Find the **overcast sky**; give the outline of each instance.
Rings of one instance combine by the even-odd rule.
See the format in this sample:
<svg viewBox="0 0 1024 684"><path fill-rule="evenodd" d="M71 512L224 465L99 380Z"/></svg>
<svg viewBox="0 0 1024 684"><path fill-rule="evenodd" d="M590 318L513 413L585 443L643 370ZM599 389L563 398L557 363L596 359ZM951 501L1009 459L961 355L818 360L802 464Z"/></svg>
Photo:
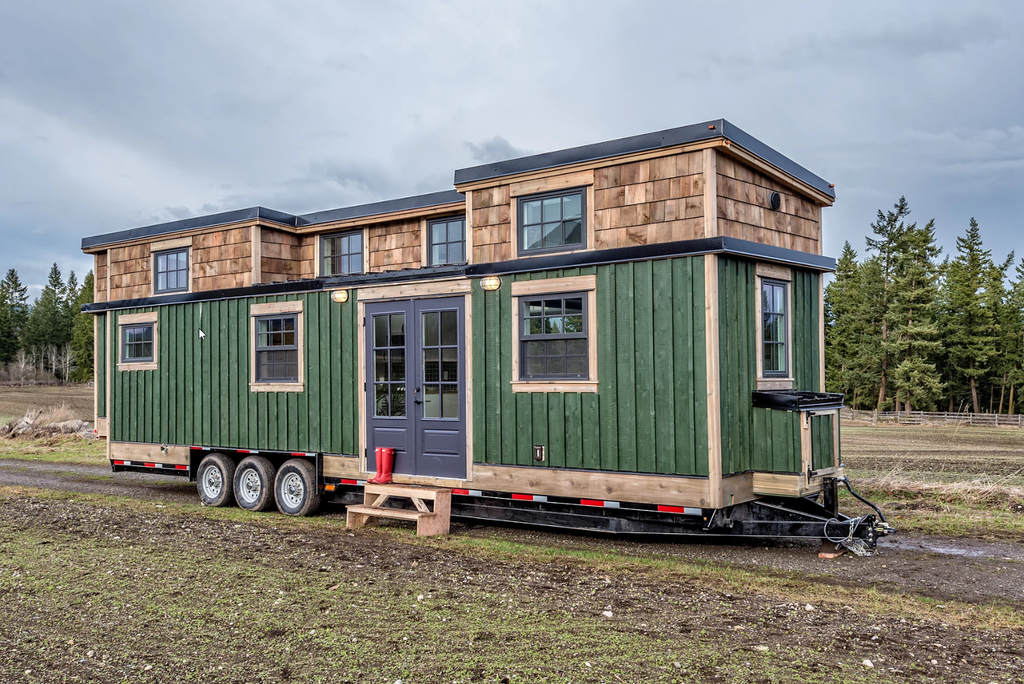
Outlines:
<svg viewBox="0 0 1024 684"><path fill-rule="evenodd" d="M1018 2L785 3L743 2L384 2L221 0L158 2L0 0L0 233L4 238L0 269L16 267L27 284L41 286L52 261L83 276L93 262L79 251L81 237L256 204L297 214L449 188L455 168L531 153L549 151L723 117L836 185L837 203L824 212L825 252L836 256L847 238L860 250L876 212L905 194L918 220L934 218L946 253L974 215L996 257L1023 248L1019 238L1024 204L1024 7Z"/></svg>

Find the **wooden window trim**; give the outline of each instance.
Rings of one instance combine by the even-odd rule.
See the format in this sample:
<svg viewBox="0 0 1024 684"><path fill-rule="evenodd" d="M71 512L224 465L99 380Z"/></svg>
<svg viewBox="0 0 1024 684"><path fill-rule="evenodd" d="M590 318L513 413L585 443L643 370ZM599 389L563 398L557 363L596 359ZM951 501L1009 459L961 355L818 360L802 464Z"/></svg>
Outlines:
<svg viewBox="0 0 1024 684"><path fill-rule="evenodd" d="M191 238L182 238L175 240L166 240L151 244L150 263L151 282L150 289L152 296L156 297L193 292L193 251ZM185 249L188 278L186 289L165 290L157 291L157 258L160 254L172 251L179 251ZM108 263L108 284L109 282L110 268Z"/></svg>
<svg viewBox="0 0 1024 684"><path fill-rule="evenodd" d="M595 193L594 189L595 171L591 169L583 171L515 182L509 185L510 211L511 258L531 258L550 255L554 253L563 254L576 252L591 251L595 250ZM585 242L584 246L552 252L531 252L520 254L518 237L520 229L518 222L518 212L519 199L531 195L573 189L584 189L584 211L583 209Z"/></svg>
<svg viewBox="0 0 1024 684"><path fill-rule="evenodd" d="M117 371L133 371L158 370L159 349L158 344L159 337L158 322L158 313L154 311L145 313L119 315L117 321ZM123 330L124 326L140 325L141 324L151 324L153 328L153 360L144 362L122 362L123 350ZM110 412L108 407L108 415Z"/></svg>
<svg viewBox="0 0 1024 684"><path fill-rule="evenodd" d="M513 392L551 392L562 393L571 392L592 393L598 391L597 329L596 275L570 277L531 281L519 281L511 283L511 293L514 300L512 310L512 360L511 387ZM585 292L587 299L588 378L579 380L567 379L521 380L519 371L520 355L520 306L517 297L548 294L559 295L574 292Z"/></svg>
<svg viewBox="0 0 1024 684"><path fill-rule="evenodd" d="M275 302L250 305L249 345L250 361L250 392L304 392L304 344L303 301L288 301L286 302ZM298 345L298 376L296 382L278 383L256 382L256 325L257 319L264 316L277 314L294 314L296 318L296 337Z"/></svg>
<svg viewBox="0 0 1024 684"><path fill-rule="evenodd" d="M756 267L755 287L756 373L757 390L792 390L796 384L793 375L793 341L792 328L793 323L792 290L792 270L786 267L758 263ZM765 376L763 354L763 328L762 283L765 279L782 282L786 285L786 294L787 376Z"/></svg>

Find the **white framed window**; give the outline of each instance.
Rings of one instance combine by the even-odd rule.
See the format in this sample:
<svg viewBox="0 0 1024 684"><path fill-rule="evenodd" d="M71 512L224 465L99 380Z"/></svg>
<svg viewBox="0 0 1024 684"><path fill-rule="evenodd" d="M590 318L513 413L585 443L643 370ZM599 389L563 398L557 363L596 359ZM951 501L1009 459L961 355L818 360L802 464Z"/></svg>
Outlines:
<svg viewBox="0 0 1024 684"><path fill-rule="evenodd" d="M790 268L767 264L756 264L756 310L757 384L759 389L792 389L794 381L792 371L792 313L791 298L792 272Z"/></svg>

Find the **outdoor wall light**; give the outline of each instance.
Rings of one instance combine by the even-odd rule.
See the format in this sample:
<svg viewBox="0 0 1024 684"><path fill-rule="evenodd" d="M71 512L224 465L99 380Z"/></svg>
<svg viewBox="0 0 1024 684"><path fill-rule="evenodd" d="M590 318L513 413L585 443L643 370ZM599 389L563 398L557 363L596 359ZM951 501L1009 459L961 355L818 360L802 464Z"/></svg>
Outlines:
<svg viewBox="0 0 1024 684"><path fill-rule="evenodd" d="M336 290L331 293L332 300L338 303L346 303L349 298L349 294L348 290Z"/></svg>
<svg viewBox="0 0 1024 684"><path fill-rule="evenodd" d="M501 279L497 276L487 276L481 280L481 287L487 291L494 291L498 290L501 284Z"/></svg>

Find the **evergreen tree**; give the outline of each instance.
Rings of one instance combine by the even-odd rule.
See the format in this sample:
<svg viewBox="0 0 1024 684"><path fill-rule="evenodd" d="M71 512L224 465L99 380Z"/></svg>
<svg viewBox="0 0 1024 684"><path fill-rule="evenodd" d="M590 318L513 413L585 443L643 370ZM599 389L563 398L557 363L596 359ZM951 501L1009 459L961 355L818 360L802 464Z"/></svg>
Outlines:
<svg viewBox="0 0 1024 684"><path fill-rule="evenodd" d="M13 323L11 315L11 307L8 302L6 292L2 283L0 283L0 364L8 363L13 360L18 348L18 340L13 327Z"/></svg>
<svg viewBox="0 0 1024 684"><path fill-rule="evenodd" d="M854 359L857 346L854 319L857 307L858 287L858 272L857 253L847 241L838 260L834 279L825 288L824 301L826 324L825 332L826 386L829 391L852 395L853 389L849 378L850 364Z"/></svg>
<svg viewBox="0 0 1024 684"><path fill-rule="evenodd" d="M11 267L0 285L0 308L6 309L10 324L10 337L0 337L0 361L12 359L19 349L23 348L22 340L29 313L27 286L22 284L16 270ZM5 357L9 353L11 357Z"/></svg>
<svg viewBox="0 0 1024 684"><path fill-rule="evenodd" d="M62 313L65 321L64 325L68 330L72 329L76 315L79 310L78 301L80 290L78 286L76 274L72 270L69 274L67 282L62 291Z"/></svg>
<svg viewBox="0 0 1024 684"><path fill-rule="evenodd" d="M993 273L997 268L992 261L990 251L984 249L978 224L973 217L965 236L956 238L957 256L949 262L946 278L946 297L948 309L946 315L948 356L957 380L967 385L973 412L982 412L978 386L988 373L990 364L997 351L996 320L986 288L991 288Z"/></svg>
<svg viewBox="0 0 1024 684"><path fill-rule="evenodd" d="M76 301L76 312L72 332L72 345L75 361L75 365L71 379L77 382L86 382L94 378L94 314L81 312L81 306L93 302L94 296L94 279L93 272L89 271L84 280Z"/></svg>
<svg viewBox="0 0 1024 684"><path fill-rule="evenodd" d="M935 261L941 252L935 241L934 219L921 228L913 224L907 227L900 238L891 302L886 315L887 345L894 367L892 375L897 409L902 405L909 411L914 406L921 408L932 408L941 393L942 384L933 359L940 347L936 317L937 278L938 266Z"/></svg>
<svg viewBox="0 0 1024 684"><path fill-rule="evenodd" d="M31 350L42 350L50 346L60 348L71 340L71 330L67 324L66 305L64 298L66 288L56 263L54 263L49 275L47 284L32 307L24 332L24 348Z"/></svg>
<svg viewBox="0 0 1024 684"><path fill-rule="evenodd" d="M1004 354L1007 367L1007 377L1006 381L1009 391L1007 412L1012 414L1016 411L1019 394L1024 383L1024 258L1016 267L1016 280L1012 282L1007 295L1007 304L1001 324L1003 335Z"/></svg>
<svg viewBox="0 0 1024 684"><path fill-rule="evenodd" d="M886 407L888 386L893 365L892 356L894 350L889 344L889 313L899 262L899 254L904 234L908 229L903 220L911 213L905 198L902 195L891 211L885 213L878 211L876 222L870 225L876 238L866 238L867 250L877 252L878 274L881 280L876 288L880 289L880 299L877 303L879 331L878 345L876 357L879 370L878 398L876 404L878 411Z"/></svg>

